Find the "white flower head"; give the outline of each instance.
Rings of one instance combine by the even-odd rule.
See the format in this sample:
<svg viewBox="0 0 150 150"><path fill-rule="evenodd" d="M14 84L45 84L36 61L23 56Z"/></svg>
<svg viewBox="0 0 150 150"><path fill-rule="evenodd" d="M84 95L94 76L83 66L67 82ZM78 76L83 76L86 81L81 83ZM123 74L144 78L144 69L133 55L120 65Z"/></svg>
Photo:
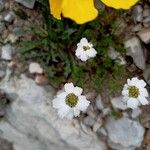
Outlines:
<svg viewBox="0 0 150 150"><path fill-rule="evenodd" d="M81 110L82 111L84 112L87 108L88 107L90 102L87 100L85 96L81 95L83 91L83 89L79 87L73 85L73 83L66 83L64 86L64 88L62 92L56 95L56 97L53 101L53 107L57 109L59 117L61 118L65 118L72 119L75 115L75 117L79 116Z"/></svg>
<svg viewBox="0 0 150 150"><path fill-rule="evenodd" d="M86 61L90 58L92 58L96 56L97 52L93 47L93 44L89 43L87 39L86 38L82 38L78 44L77 43L77 48L75 52L75 55L80 59L83 61Z"/></svg>
<svg viewBox="0 0 150 150"><path fill-rule="evenodd" d="M147 99L148 95L148 92L146 88L145 89L146 84L144 80L140 80L136 77L132 78L131 80L129 79L127 80L127 84L124 85L122 92L123 98L123 102L125 102L129 108L135 109L136 108L140 105L148 105L149 103Z"/></svg>

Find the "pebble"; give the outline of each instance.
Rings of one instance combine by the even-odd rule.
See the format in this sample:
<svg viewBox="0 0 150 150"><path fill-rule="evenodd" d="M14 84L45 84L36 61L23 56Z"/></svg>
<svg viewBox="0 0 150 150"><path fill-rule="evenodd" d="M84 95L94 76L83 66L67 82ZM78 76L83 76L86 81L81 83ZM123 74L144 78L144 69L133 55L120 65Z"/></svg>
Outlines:
<svg viewBox="0 0 150 150"><path fill-rule="evenodd" d="M141 44L140 40L136 37L135 36L125 41L124 44L125 47L127 52L126 55L130 56L132 57L134 62L136 66L140 68L142 70L144 70L146 67L146 59L144 53L144 51Z"/></svg>
<svg viewBox="0 0 150 150"><path fill-rule="evenodd" d="M8 42L15 43L17 41L19 37L14 34L10 33L7 38L6 38L4 42L7 43Z"/></svg>
<svg viewBox="0 0 150 150"><path fill-rule="evenodd" d="M102 111L104 108L104 106L102 100L101 95L99 95L97 96L95 102L96 100L96 106L98 110Z"/></svg>
<svg viewBox="0 0 150 150"><path fill-rule="evenodd" d="M3 78L6 74L6 64L1 62L0 63L0 78Z"/></svg>
<svg viewBox="0 0 150 150"><path fill-rule="evenodd" d="M0 21L0 34L3 33L3 32L6 28L4 23Z"/></svg>
<svg viewBox="0 0 150 150"><path fill-rule="evenodd" d="M14 48L9 44L5 44L7 45L2 46L1 51L1 58L5 60L11 60L12 58L13 53L14 55Z"/></svg>
<svg viewBox="0 0 150 150"><path fill-rule="evenodd" d="M4 0L0 0L0 13L4 8Z"/></svg>
<svg viewBox="0 0 150 150"><path fill-rule="evenodd" d="M98 129L102 126L103 122L101 117L98 117L96 121L93 126L93 131L96 132L97 132Z"/></svg>
<svg viewBox="0 0 150 150"><path fill-rule="evenodd" d="M11 23L14 19L14 13L12 12L8 12L4 17L4 21Z"/></svg>
<svg viewBox="0 0 150 150"><path fill-rule="evenodd" d="M112 47L110 47L108 51L108 56L113 60L114 60L121 65L125 65L126 63L125 59L121 56L119 52L118 52Z"/></svg>
<svg viewBox="0 0 150 150"><path fill-rule="evenodd" d="M146 82L150 85L150 66L148 65L144 71L143 74L143 76Z"/></svg>
<svg viewBox="0 0 150 150"><path fill-rule="evenodd" d="M122 117L121 119L115 119L110 117L110 118L107 119L105 127L108 133L109 141L108 143L111 148L117 150L132 150L137 148L141 146L144 136L145 130L143 126L137 121L134 121L126 117Z"/></svg>
<svg viewBox="0 0 150 150"><path fill-rule="evenodd" d="M40 85L47 85L48 83L49 82L47 77L46 76L37 74L35 78L35 82Z"/></svg>
<svg viewBox="0 0 150 150"><path fill-rule="evenodd" d="M17 2L28 8L33 9L35 2L35 0L14 0Z"/></svg>
<svg viewBox="0 0 150 150"><path fill-rule="evenodd" d="M149 44L150 42L150 28L145 28L143 29L137 33L137 34L142 41L146 44Z"/></svg>
<svg viewBox="0 0 150 150"><path fill-rule="evenodd" d="M121 95L120 97L116 97L111 99L111 103L112 105L115 109L126 110L127 108L127 106L124 102L123 104L122 97Z"/></svg>
<svg viewBox="0 0 150 150"><path fill-rule="evenodd" d="M110 114L111 113L111 109L108 107L109 108L104 108L103 111L103 115L105 116Z"/></svg>
<svg viewBox="0 0 150 150"><path fill-rule="evenodd" d="M95 121L95 119L89 116L88 116L84 118L83 123L88 126L91 127L94 125Z"/></svg>
<svg viewBox="0 0 150 150"><path fill-rule="evenodd" d="M99 128L97 131L98 135L100 135L107 136L107 132L105 128L103 127Z"/></svg>
<svg viewBox="0 0 150 150"><path fill-rule="evenodd" d="M142 112L140 108L135 108L137 109L133 109L132 112L131 117L134 119L139 117L139 116Z"/></svg>
<svg viewBox="0 0 150 150"><path fill-rule="evenodd" d="M147 17L150 16L150 9L149 8L145 8L147 9L144 9L143 13L143 17Z"/></svg>
<svg viewBox="0 0 150 150"><path fill-rule="evenodd" d="M150 16L149 16L144 19L143 20L143 25L146 27L150 27Z"/></svg>
<svg viewBox="0 0 150 150"><path fill-rule="evenodd" d="M31 74L35 74L33 73L38 74L43 74L43 70L40 65L41 64L35 63L37 62L34 62L30 63L29 67L29 71Z"/></svg>
<svg viewBox="0 0 150 150"><path fill-rule="evenodd" d="M137 32L141 30L142 28L142 24L138 24L136 25L132 28L132 32Z"/></svg>
<svg viewBox="0 0 150 150"><path fill-rule="evenodd" d="M133 18L135 22L142 22L143 18L143 13L142 15L143 9L141 5L136 5L133 9Z"/></svg>

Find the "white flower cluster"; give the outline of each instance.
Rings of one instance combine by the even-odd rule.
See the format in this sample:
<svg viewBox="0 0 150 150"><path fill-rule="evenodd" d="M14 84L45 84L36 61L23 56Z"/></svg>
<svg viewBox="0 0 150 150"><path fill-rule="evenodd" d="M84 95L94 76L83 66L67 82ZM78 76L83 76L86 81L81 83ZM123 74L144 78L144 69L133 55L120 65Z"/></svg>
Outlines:
<svg viewBox="0 0 150 150"><path fill-rule="evenodd" d="M57 94L54 100L53 101L53 107L57 109L58 115L61 118L65 118L72 119L75 115L75 117L79 116L81 111L85 112L90 103L91 102L87 100L85 96L81 95L83 91L83 89L77 86L74 86L73 83L66 83L61 93ZM146 82L145 84L144 80L140 80L136 77L127 80L127 84L124 85L122 92L123 97L122 101L127 105L127 107L134 109L141 105L148 105L149 103L147 99L148 97L148 92L146 88ZM97 51L93 48L93 44L89 43L87 39L85 38L83 38L79 41L81 42L77 44L77 48L75 52L75 55L81 60L85 62L86 61L91 58L95 57L97 53Z"/></svg>
<svg viewBox="0 0 150 150"><path fill-rule="evenodd" d="M148 92L146 88L145 89L146 83L145 84L144 80L140 80L136 77L132 78L131 80L129 79L127 80L127 84L125 84L123 89L122 92L123 98L123 102L125 102L129 108L135 109L136 108L140 105L148 105L149 103L147 99L148 95Z"/></svg>
<svg viewBox="0 0 150 150"><path fill-rule="evenodd" d="M78 44L77 43L77 48L75 54L78 58L85 62L86 61L91 58L95 57L97 53L97 51L93 48L93 44L88 42L89 41L85 38L82 38Z"/></svg>
<svg viewBox="0 0 150 150"><path fill-rule="evenodd" d="M65 117L69 119L72 119L75 115L75 117L79 116L81 110L82 111L84 112L87 108L88 107L90 102L87 100L85 96L81 95L83 91L83 89L79 87L74 87L73 83L66 83L64 86L64 88L62 92L56 96L56 97L53 101L53 107L57 109L58 110L58 114L60 118L64 118Z"/></svg>

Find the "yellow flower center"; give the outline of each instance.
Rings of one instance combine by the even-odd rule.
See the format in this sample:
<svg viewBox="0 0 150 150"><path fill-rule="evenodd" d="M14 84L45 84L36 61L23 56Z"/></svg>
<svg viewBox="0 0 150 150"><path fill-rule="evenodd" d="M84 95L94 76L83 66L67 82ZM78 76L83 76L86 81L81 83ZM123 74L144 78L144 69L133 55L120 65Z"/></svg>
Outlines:
<svg viewBox="0 0 150 150"><path fill-rule="evenodd" d="M128 86L129 93L129 97L137 98L139 95L139 89L135 86L130 86L129 88Z"/></svg>
<svg viewBox="0 0 150 150"><path fill-rule="evenodd" d="M73 107L75 107L78 101L78 98L75 94L71 93L67 95L65 100L66 104L72 108Z"/></svg>
<svg viewBox="0 0 150 150"><path fill-rule="evenodd" d="M88 46L83 46L83 50L86 51L90 49L90 47Z"/></svg>

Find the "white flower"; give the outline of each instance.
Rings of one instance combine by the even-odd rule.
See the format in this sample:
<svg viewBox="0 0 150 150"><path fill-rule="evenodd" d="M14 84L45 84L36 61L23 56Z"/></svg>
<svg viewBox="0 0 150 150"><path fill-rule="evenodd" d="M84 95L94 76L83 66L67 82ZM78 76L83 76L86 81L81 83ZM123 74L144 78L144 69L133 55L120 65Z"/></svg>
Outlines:
<svg viewBox="0 0 150 150"><path fill-rule="evenodd" d="M147 99L148 95L148 92L146 88L145 89L146 84L144 80L140 80L136 77L132 78L131 80L129 79L127 80L127 84L125 84L123 89L122 92L123 98L123 102L125 102L129 108L135 109L136 108L140 105L148 105L149 103Z"/></svg>
<svg viewBox="0 0 150 150"><path fill-rule="evenodd" d="M53 101L53 107L57 109L58 110L58 114L60 118L64 118L65 117L69 119L72 119L74 115L75 117L79 116L80 112L81 111L85 111L89 105L90 102L87 100L85 96L81 95L83 91L83 89L79 87L74 87L73 83L67 83L64 85L64 89L61 93L57 94L56 98Z"/></svg>
<svg viewBox="0 0 150 150"><path fill-rule="evenodd" d="M89 43L87 39L85 38L83 38L79 41L81 42L77 44L77 48L75 54L77 57L83 61L86 61L90 58L92 58L96 56L97 52L93 47L93 44Z"/></svg>

